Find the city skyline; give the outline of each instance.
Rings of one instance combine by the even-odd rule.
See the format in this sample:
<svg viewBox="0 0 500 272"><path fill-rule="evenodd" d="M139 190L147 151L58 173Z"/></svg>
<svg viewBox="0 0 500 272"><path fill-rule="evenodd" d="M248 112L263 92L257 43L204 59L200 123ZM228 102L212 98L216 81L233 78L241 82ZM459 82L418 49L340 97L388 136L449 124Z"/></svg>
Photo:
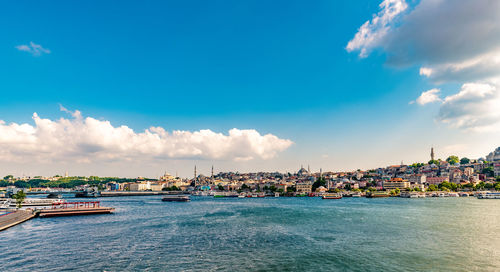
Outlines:
<svg viewBox="0 0 500 272"><path fill-rule="evenodd" d="M320 0L313 3L280 1L270 3L221 1L216 3L197 1L186 3L151 2L147 5L126 1L117 6L110 3L84 2L49 6L31 0L22 5L7 3L1 12L0 21L7 27L0 40L0 87L3 97L0 102L0 174L51 175L67 172L85 176L159 176L166 170L187 177L191 176L193 166L197 165L201 173L209 174L212 164L222 171L294 171L302 164L333 171L377 168L393 164L428 161L430 146L435 148L436 158L446 159L450 154L475 159L484 157L500 145L500 34L500 23L495 19L500 10L500 3L481 1L454 6L452 2L387 0L338 3Z"/></svg>

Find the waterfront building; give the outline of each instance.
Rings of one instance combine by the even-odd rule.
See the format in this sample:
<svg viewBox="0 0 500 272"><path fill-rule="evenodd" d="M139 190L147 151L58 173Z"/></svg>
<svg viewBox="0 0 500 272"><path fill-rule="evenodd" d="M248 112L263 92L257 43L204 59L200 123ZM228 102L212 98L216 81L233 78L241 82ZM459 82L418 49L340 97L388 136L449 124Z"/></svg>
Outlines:
<svg viewBox="0 0 500 272"><path fill-rule="evenodd" d="M447 176L442 176L440 177L428 177L427 176L426 181L428 185L434 184L432 185L438 185L446 181L447 182L449 181L449 177Z"/></svg>
<svg viewBox="0 0 500 272"><path fill-rule="evenodd" d="M410 182L407 181L400 178L395 178L390 181L384 181L382 185L382 186L384 190L401 189L399 190L410 188Z"/></svg>
<svg viewBox="0 0 500 272"><path fill-rule="evenodd" d="M129 190L132 191L144 191L150 189L150 183L148 182L142 182L140 183L130 183L129 186Z"/></svg>
<svg viewBox="0 0 500 272"><path fill-rule="evenodd" d="M414 174L409 177L408 180L411 184L425 184L427 176L424 174Z"/></svg>
<svg viewBox="0 0 500 272"><path fill-rule="evenodd" d="M296 186L296 192L299 193L307 193L307 194L312 192L312 183L308 182L304 182L300 183L297 183Z"/></svg>

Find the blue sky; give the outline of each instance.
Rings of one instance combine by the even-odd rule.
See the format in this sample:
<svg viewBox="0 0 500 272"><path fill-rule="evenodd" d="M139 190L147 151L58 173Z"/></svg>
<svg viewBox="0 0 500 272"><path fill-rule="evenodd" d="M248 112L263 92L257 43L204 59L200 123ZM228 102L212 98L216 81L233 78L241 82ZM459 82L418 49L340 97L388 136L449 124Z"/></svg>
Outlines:
<svg viewBox="0 0 500 272"><path fill-rule="evenodd" d="M463 155L483 156L497 145L493 140L471 147L473 139L493 139L497 134L490 132L472 132L435 121L441 105L433 104L423 106L408 103L418 98L422 92L435 87L435 83L419 74L422 63L430 63L425 59L396 66L387 62L390 49L380 44L366 46L371 50L369 56L359 57L356 49L349 53L346 47L362 24L380 11L379 1L48 1L10 1L1 4L0 23L4 26L0 38L0 118L6 125L27 123L33 126L32 114L55 121L61 118L72 119L70 115L60 110L59 104L71 111L80 110L83 116L111 122L113 127L126 126L139 133L152 126L159 126L167 131L180 130L191 132L206 129L227 135L229 129L254 130L294 142L270 158L235 159L231 156L170 156L152 155L135 169L130 161L110 160L103 164L88 153L71 163L51 158L50 162L28 164L25 157L13 159L6 155L0 172L57 174L67 169L76 174L90 174L133 176L143 175L154 176L165 170L189 176L194 163L206 168L213 163L221 170L253 171L258 170L294 171L302 164L329 170L352 169L426 160L431 144L446 150ZM442 94L451 96L464 82L451 81L438 84ZM33 54L15 47L31 43L47 48L51 53ZM411 2L407 9L409 14L425 3Z"/></svg>

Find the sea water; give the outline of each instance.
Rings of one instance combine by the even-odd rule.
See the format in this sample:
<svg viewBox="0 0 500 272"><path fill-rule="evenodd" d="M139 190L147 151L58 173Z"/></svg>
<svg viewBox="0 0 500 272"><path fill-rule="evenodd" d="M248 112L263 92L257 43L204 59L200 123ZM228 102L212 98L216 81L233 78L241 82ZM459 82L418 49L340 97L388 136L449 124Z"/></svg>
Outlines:
<svg viewBox="0 0 500 272"><path fill-rule="evenodd" d="M479 200L475 198L433 198L419 199L385 198L381 199L345 198L338 200L325 200L310 197L296 198L229 198L193 197L188 203L162 202L161 196L100 198L101 206L116 207L115 214L33 219L0 233L0 266L2 271L250 271L500 271L500 200Z"/></svg>

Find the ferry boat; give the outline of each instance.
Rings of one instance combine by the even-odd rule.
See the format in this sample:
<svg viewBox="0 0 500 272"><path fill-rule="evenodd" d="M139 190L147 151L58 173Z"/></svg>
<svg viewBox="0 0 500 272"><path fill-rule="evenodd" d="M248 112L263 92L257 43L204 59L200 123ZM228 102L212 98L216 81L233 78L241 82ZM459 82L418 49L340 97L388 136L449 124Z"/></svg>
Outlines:
<svg viewBox="0 0 500 272"><path fill-rule="evenodd" d="M168 195L164 197L163 196L162 201L167 202L186 202L190 201L190 196L188 195Z"/></svg>
<svg viewBox="0 0 500 272"><path fill-rule="evenodd" d="M479 199L500 199L500 192L486 192L488 193L478 194L477 197Z"/></svg>
<svg viewBox="0 0 500 272"><path fill-rule="evenodd" d="M62 204L66 201L63 199L52 199L32 198L25 198L21 205L23 207L45 206L49 206ZM16 200L12 199L9 199L7 204L6 202L4 205L6 204L10 207L16 207L17 205Z"/></svg>
<svg viewBox="0 0 500 272"><path fill-rule="evenodd" d="M340 199L343 197L339 194L326 194L322 196L322 199Z"/></svg>
<svg viewBox="0 0 500 272"><path fill-rule="evenodd" d="M368 192L366 196L368 198L375 198L390 197L390 194L388 192L382 191L377 191L375 192Z"/></svg>

